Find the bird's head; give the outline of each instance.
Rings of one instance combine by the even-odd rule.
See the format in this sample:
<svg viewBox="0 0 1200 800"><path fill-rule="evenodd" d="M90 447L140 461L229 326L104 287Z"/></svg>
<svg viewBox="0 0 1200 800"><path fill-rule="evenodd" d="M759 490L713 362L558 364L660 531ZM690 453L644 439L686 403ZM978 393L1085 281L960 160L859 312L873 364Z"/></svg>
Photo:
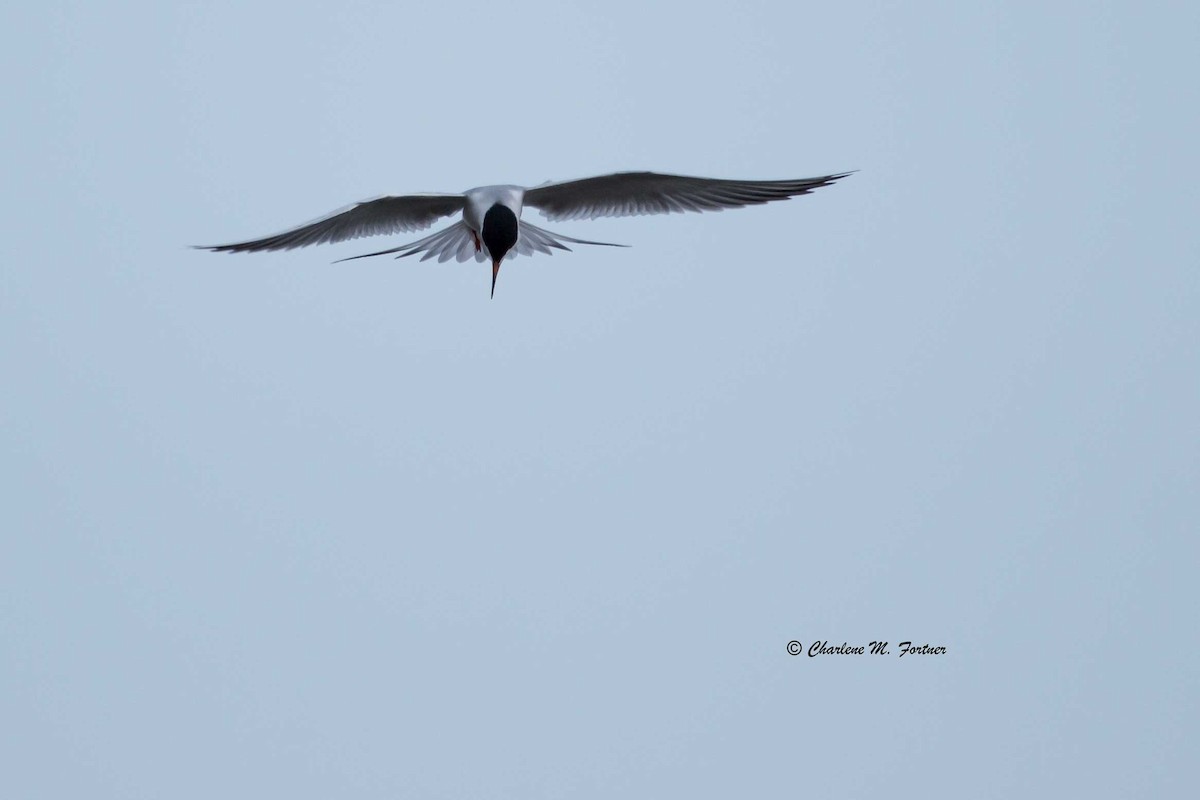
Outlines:
<svg viewBox="0 0 1200 800"><path fill-rule="evenodd" d="M495 284L501 262L518 240L519 225L516 214L507 206L497 203L488 210L484 217L481 234L482 241L493 263L492 293L494 297Z"/></svg>

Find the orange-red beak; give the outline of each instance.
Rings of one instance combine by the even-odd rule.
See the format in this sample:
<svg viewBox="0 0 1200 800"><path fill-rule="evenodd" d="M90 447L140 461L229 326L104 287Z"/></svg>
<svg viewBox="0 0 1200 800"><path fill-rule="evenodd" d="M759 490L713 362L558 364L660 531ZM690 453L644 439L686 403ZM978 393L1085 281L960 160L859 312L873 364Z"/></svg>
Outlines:
<svg viewBox="0 0 1200 800"><path fill-rule="evenodd" d="M494 294L496 282L497 277L501 262L500 260L493 261L493 273L491 291L491 297L494 298Z"/></svg>

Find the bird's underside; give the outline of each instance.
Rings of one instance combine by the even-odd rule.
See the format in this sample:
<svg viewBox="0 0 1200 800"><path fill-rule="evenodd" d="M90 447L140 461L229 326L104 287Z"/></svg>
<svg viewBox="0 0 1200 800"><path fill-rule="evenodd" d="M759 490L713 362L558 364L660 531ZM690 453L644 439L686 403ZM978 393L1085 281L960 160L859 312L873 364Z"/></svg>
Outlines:
<svg viewBox="0 0 1200 800"><path fill-rule="evenodd" d="M552 254L553 250L570 250L565 243L611 246L621 245L577 239L548 231L519 219L524 206L536 208L551 221L718 210L762 204L805 194L852 174L842 173L797 180L747 181L700 178L643 172L628 172L526 188L515 186L485 186L460 194L428 194L382 197L358 203L306 224L272 236L231 244L200 247L215 252L253 252L292 249L317 244L334 243L370 236L410 232L425 229L442 217L462 212L462 220L419 241L342 260L392 254L399 258L424 253L421 260L493 260L493 286L500 262L515 255Z"/></svg>

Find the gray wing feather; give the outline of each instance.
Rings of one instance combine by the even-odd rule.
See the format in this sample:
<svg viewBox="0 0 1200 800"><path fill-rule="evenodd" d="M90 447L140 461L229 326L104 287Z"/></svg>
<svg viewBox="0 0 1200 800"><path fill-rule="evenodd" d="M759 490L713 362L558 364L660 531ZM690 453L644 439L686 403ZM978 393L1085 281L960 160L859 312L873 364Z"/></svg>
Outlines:
<svg viewBox="0 0 1200 800"><path fill-rule="evenodd" d="M290 249L317 244L334 243L369 236L417 231L428 227L439 218L461 211L465 204L465 196L457 195L428 195L386 196L358 203L306 224L278 234L254 240L224 245L199 247L216 252L248 252Z"/></svg>
<svg viewBox="0 0 1200 800"><path fill-rule="evenodd" d="M804 179L765 181L728 180L657 174L650 172L628 172L540 186L527 190L524 196L524 205L537 208L550 220L563 220L717 210L760 204L809 193L847 176L850 172Z"/></svg>

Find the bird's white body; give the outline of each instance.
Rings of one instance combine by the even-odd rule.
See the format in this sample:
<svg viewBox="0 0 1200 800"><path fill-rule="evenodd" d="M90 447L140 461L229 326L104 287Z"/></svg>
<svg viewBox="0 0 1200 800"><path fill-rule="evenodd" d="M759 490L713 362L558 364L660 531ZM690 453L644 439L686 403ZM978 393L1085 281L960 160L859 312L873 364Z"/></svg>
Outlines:
<svg viewBox="0 0 1200 800"><path fill-rule="evenodd" d="M537 208L550 220L589 219L600 217L715 210L760 204L808 193L848 175L844 173L806 179L774 181L747 181L701 178L642 172L629 172L537 186L498 185L479 187L457 194L430 194L380 197L350 206L307 224L262 239L202 248L215 251L238 252L289 249L313 244L338 242L367 236L422 230L441 217L461 212L462 220L416 242L353 258L392 254L399 258L424 252L422 259L493 261L492 293L501 261L518 255L551 254L553 249L570 250L564 242L593 245L624 246L578 239L553 233L520 219L525 205Z"/></svg>
<svg viewBox="0 0 1200 800"><path fill-rule="evenodd" d="M496 185L472 188L464 193L466 200L463 212L463 221L476 234L482 234L484 216L491 207L498 204L511 209L519 221L523 209L524 187L513 185Z"/></svg>

